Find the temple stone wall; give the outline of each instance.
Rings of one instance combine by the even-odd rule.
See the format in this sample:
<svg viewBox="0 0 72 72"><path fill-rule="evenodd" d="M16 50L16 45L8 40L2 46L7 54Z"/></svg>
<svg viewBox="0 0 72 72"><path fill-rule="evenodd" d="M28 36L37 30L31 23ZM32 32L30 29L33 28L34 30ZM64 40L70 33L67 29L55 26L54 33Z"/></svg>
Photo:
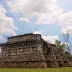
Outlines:
<svg viewBox="0 0 72 72"><path fill-rule="evenodd" d="M30 41L28 41L26 45L26 42L21 43L11 44L5 45L2 49L2 56L4 57L11 56L15 56L27 54L35 54L36 52L36 54L44 52L43 51L43 49L42 42ZM18 46L18 44L19 44L19 45ZM4 49L4 47L5 47L5 48Z"/></svg>
<svg viewBox="0 0 72 72"><path fill-rule="evenodd" d="M41 40L41 35L37 34L25 34L23 35L16 36L10 37L8 37L8 42L19 41L26 41L29 40L27 41L32 40Z"/></svg>
<svg viewBox="0 0 72 72"><path fill-rule="evenodd" d="M37 62L32 62L34 61L30 62L26 61L28 62L23 61L25 62L5 62L3 66L3 67L12 68L42 68L46 67L44 64L44 62L39 62L41 61ZM1 65L1 67L2 67L2 66Z"/></svg>
<svg viewBox="0 0 72 72"><path fill-rule="evenodd" d="M69 67L69 61L64 54L63 50L60 48L56 47L56 46L55 44L51 44L45 41L41 38L41 35L37 34L25 34L23 35L14 36L12 37L8 37L8 41L5 43L0 44L2 52L2 58L0 58L0 67L13 68L45 68L60 67Z"/></svg>

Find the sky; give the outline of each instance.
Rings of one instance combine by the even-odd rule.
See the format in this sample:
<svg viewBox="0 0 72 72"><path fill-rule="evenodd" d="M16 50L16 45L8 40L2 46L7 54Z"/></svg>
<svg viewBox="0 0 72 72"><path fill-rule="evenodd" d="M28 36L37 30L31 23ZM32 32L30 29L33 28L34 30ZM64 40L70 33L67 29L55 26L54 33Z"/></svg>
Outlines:
<svg viewBox="0 0 72 72"><path fill-rule="evenodd" d="M69 32L70 36L72 36L72 0L0 0L0 43L3 43L7 41L7 37L19 35L28 33L41 34L43 39L49 42L54 43L55 43L55 39L56 40L62 41L62 34L66 34L66 32Z"/></svg>

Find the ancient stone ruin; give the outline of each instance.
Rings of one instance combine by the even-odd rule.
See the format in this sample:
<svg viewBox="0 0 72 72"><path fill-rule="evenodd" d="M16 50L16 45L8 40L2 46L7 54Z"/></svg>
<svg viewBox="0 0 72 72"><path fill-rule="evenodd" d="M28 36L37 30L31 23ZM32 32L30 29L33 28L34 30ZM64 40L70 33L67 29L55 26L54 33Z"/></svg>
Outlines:
<svg viewBox="0 0 72 72"><path fill-rule="evenodd" d="M30 33L31 34L17 35L19 36L8 37L8 41L5 43L0 44L1 48L1 50L2 54L1 52L0 65L1 69L2 67L5 68L46 68L61 67L69 67L70 63L69 65L69 61L66 57L62 49L63 48L58 48L55 44L51 44L45 41L40 37L42 36L38 34L34 34Z"/></svg>

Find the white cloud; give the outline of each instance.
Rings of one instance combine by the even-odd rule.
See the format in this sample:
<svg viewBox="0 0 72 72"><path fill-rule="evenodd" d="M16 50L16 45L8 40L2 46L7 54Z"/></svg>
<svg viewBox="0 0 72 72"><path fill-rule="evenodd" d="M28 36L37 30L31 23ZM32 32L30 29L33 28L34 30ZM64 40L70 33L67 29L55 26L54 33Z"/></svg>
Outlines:
<svg viewBox="0 0 72 72"><path fill-rule="evenodd" d="M43 34L39 31L36 31L32 34Z"/></svg>
<svg viewBox="0 0 72 72"><path fill-rule="evenodd" d="M65 34L68 32L69 33L72 35L72 12L68 12L68 13L61 14L61 15L58 22L60 24L58 25L62 27L61 32Z"/></svg>
<svg viewBox="0 0 72 72"><path fill-rule="evenodd" d="M56 23L56 22L58 18L62 12L62 10L56 2L58 1L56 0L7 0L8 2L7 1L9 8L10 6L10 11L13 12L17 13L18 14L24 14L22 15L26 18L33 18L34 16L38 16L38 21L37 19L36 24L52 24Z"/></svg>
<svg viewBox="0 0 72 72"><path fill-rule="evenodd" d="M4 40L4 39L0 34L0 41Z"/></svg>
<svg viewBox="0 0 72 72"><path fill-rule="evenodd" d="M54 43L56 42L54 41L59 39L58 35L54 35L56 36L42 36L43 39L52 43Z"/></svg>
<svg viewBox="0 0 72 72"><path fill-rule="evenodd" d="M10 11L12 12L16 12L15 13L23 15L24 19L23 18L19 20L23 21L23 20L27 22L29 22L29 18L34 18L32 17L37 16L37 20L35 24L55 24L57 22L59 26L61 26L62 27L61 32L64 33L69 32L72 36L72 10L71 12L63 13L63 9L58 5L60 4L57 4L57 1L59 0L7 0L8 6L10 7Z"/></svg>
<svg viewBox="0 0 72 72"><path fill-rule="evenodd" d="M47 34L47 30L45 29L40 29L38 30L33 30L34 35L35 34L39 34L43 35Z"/></svg>
<svg viewBox="0 0 72 72"><path fill-rule="evenodd" d="M2 36L3 35L16 35L16 33L17 32L13 31L18 29L14 26L14 22L13 18L9 17L7 17L5 13L7 13L7 12L3 6L1 4L0 6L0 41L4 39Z"/></svg>
<svg viewBox="0 0 72 72"><path fill-rule="evenodd" d="M40 31L36 31L32 34L41 34L42 38L46 41L51 42L49 43L54 43L56 42L54 41L59 39L58 35L52 36L47 36L43 35L42 30L38 30Z"/></svg>
<svg viewBox="0 0 72 72"><path fill-rule="evenodd" d="M67 34L66 29L62 28L61 31L62 34L66 34L66 32Z"/></svg>
<svg viewBox="0 0 72 72"><path fill-rule="evenodd" d="M27 18L23 17L22 17L18 20L20 21L24 21L30 23L30 22Z"/></svg>

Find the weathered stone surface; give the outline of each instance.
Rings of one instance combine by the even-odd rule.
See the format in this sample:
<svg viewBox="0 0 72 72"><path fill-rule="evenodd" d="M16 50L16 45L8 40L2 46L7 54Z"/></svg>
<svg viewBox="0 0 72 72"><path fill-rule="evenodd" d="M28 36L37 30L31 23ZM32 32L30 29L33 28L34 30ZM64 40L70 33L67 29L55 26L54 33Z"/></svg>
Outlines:
<svg viewBox="0 0 72 72"><path fill-rule="evenodd" d="M40 37L42 36L38 34L34 34L30 33L32 34L26 34L17 36L9 37L8 36L8 41L5 43L0 44L2 52L1 57L3 58L0 58L0 67L9 68L44 68L59 67L69 67L70 63L69 65L69 61L64 54L63 50L60 48L56 47L56 46L55 44L51 44L45 41Z"/></svg>

